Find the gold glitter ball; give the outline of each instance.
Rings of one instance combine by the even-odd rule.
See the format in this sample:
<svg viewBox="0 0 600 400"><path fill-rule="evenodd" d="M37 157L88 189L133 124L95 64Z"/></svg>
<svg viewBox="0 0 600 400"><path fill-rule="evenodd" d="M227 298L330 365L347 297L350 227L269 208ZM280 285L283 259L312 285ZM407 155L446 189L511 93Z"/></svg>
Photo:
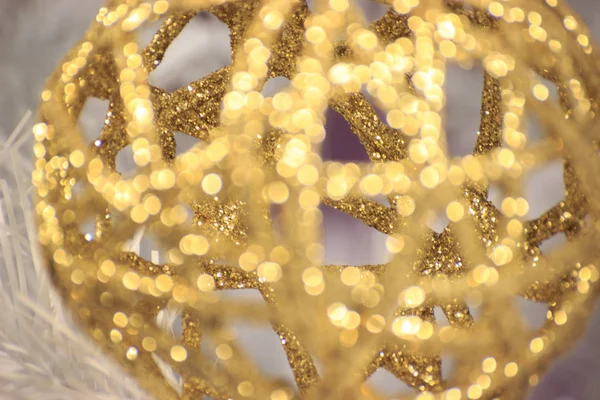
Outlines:
<svg viewBox="0 0 600 400"><path fill-rule="evenodd" d="M382 1L390 10L370 24L353 0L312 1L259 0L110 0L98 13L87 32L51 76L42 97L39 123L34 126L36 163L32 179L36 188L39 240L54 283L78 323L153 396L162 399L385 399L368 378L381 367L415 390L413 394L400 393L393 398L442 399L523 398L548 367L579 336L597 297L600 178L597 125L600 66L597 50L584 23L560 0L419 0ZM210 12L229 27L233 64L170 93L147 82L187 23L199 12ZM387 235L388 263L380 265L323 265L322 207L332 207ZM482 69L481 123L472 156L449 157L445 110L447 69L454 65ZM235 336L235 323L267 325L278 335L296 382L281 381L262 371ZM530 173L557 159L564 163L564 199L537 218L528 218L529 205L521 189ZM341 114L364 147L371 162L361 164L326 161L320 154L327 108ZM109 102L102 131L89 144L78 122L84 104L93 97ZM547 306L542 328L529 327L518 304L523 299ZM165 310L181 311L182 334L176 337L156 321ZM127 174L116 167L116 155L130 145L135 171ZM288 78L290 84L270 97L262 93L266 81L278 77ZM195 147L178 155L175 131L200 139ZM157 20L161 25L149 44L138 44L139 31ZM151 238L158 249L144 259L135 248L141 238ZM533 140L527 131L528 118L537 118L545 133L542 139ZM542 243L564 233L569 241L551 252L540 250ZM182 387L171 386L159 364L168 366L183 379ZM261 294L263 302L226 294L246 288ZM427 227L437 214L451 221L440 233ZM499 189L501 201L490 201L491 185ZM96 228L81 230L88 221ZM338 241L352 247L342 235Z"/></svg>

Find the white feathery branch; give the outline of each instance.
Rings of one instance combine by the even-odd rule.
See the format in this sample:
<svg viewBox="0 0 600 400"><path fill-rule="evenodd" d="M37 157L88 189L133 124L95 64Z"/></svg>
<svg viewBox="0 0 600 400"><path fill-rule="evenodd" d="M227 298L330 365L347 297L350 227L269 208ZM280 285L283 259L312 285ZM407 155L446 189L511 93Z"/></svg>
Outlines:
<svg viewBox="0 0 600 400"><path fill-rule="evenodd" d="M48 400L113 399L144 399L149 398L121 368L102 354L97 346L77 330L50 284L48 277L37 247L37 237L33 212L33 190L29 183L33 164L30 150L32 146L32 136L29 132L31 112L28 112L5 142L0 145L0 399L44 399Z"/></svg>

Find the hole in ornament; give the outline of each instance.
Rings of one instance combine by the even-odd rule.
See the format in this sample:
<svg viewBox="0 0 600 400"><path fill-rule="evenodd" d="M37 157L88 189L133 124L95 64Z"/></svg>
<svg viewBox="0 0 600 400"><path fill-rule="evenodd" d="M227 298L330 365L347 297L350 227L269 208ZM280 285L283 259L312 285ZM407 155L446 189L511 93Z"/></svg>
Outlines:
<svg viewBox="0 0 600 400"><path fill-rule="evenodd" d="M448 153L450 157L462 157L473 153L479 132L483 82L483 68L474 65L471 70L466 70L455 64L448 64L445 79L446 104L445 127Z"/></svg>
<svg viewBox="0 0 600 400"><path fill-rule="evenodd" d="M563 174L563 160L555 160L527 173L525 180L525 198L529 204L529 210L527 215L533 218L537 218L564 199L565 195L565 188Z"/></svg>
<svg viewBox="0 0 600 400"><path fill-rule="evenodd" d="M376 393L379 393L386 398L391 398L402 395L410 394L414 393L414 389L388 371L382 368L379 368L372 374L366 382L369 386L373 388Z"/></svg>
<svg viewBox="0 0 600 400"><path fill-rule="evenodd" d="M434 307L434 315L437 326L440 327L449 326L450 324L446 316L441 307Z"/></svg>
<svg viewBox="0 0 600 400"><path fill-rule="evenodd" d="M385 195L379 194L381 195L371 196L363 195L368 199L374 201L379 204L385 207L389 207L391 206L387 196Z"/></svg>
<svg viewBox="0 0 600 400"><path fill-rule="evenodd" d="M220 297L223 299L237 301L242 301L246 302L249 301L259 303L263 303L264 299L258 289L241 288L239 289L231 289L221 290L218 292ZM215 278L218 280L218 277Z"/></svg>
<svg viewBox="0 0 600 400"><path fill-rule="evenodd" d="M231 57L229 35L229 30L227 26L212 14L198 16L190 21L175 40L170 45L161 64L149 75L149 82L153 85L158 86L170 92L174 91L204 77L212 72L231 64Z"/></svg>
<svg viewBox="0 0 600 400"><path fill-rule="evenodd" d="M426 225L435 232L439 233L443 232L450 222L445 212L441 211L442 212L432 213L426 218Z"/></svg>
<svg viewBox="0 0 600 400"><path fill-rule="evenodd" d="M311 14L316 14L317 12L315 5L315 0L306 0L307 7L308 7L311 12Z"/></svg>
<svg viewBox="0 0 600 400"><path fill-rule="evenodd" d="M86 144L94 142L100 135L105 123L107 111L109 107L109 101L93 97L86 98L86 100L79 116L79 122Z"/></svg>
<svg viewBox="0 0 600 400"><path fill-rule="evenodd" d="M278 76L273 78L268 79L263 86L262 93L264 97L272 97L276 94L283 91L286 88L292 84L289 79L285 77Z"/></svg>
<svg viewBox="0 0 600 400"><path fill-rule="evenodd" d="M158 32L161 26L164 22L166 18L159 18L158 19L156 15L152 15L149 19L144 22L136 32L137 36L137 42L140 47L140 50L146 47L150 43L153 38Z"/></svg>
<svg viewBox="0 0 600 400"><path fill-rule="evenodd" d="M558 103L559 101L559 97L558 88L555 83L540 76L538 76L537 79L540 83L544 85L548 90L548 99L554 103Z"/></svg>
<svg viewBox="0 0 600 400"><path fill-rule="evenodd" d="M119 172L123 178L130 178L134 177L136 172L137 166L133 158L134 154L131 145L127 145L117 153L115 161L116 167L117 172Z"/></svg>
<svg viewBox="0 0 600 400"><path fill-rule="evenodd" d="M189 204L184 202L180 202L179 204L185 211L185 220L184 224L190 226L194 226L193 220L194 222L195 211L193 207Z"/></svg>
<svg viewBox="0 0 600 400"><path fill-rule="evenodd" d="M96 228L96 222L95 217L90 217L90 218L79 224L79 230L85 239L89 242L93 240L94 240L95 236Z"/></svg>
<svg viewBox="0 0 600 400"><path fill-rule="evenodd" d="M188 151L193 147L200 142L200 140L190 135L180 132L175 132L176 152L176 156L179 156L184 153Z"/></svg>
<svg viewBox="0 0 600 400"><path fill-rule="evenodd" d="M236 339L238 344L251 360L252 359L260 370L270 377L278 378L290 383L294 381L293 374L290 367L279 335L274 332L271 326L261 326L237 323L233 325L236 335Z"/></svg>
<svg viewBox="0 0 600 400"><path fill-rule="evenodd" d="M530 329L536 331L542 328L547 318L548 307L546 303L541 302L537 302L531 301L517 295L517 304L523 316L523 317Z"/></svg>
<svg viewBox="0 0 600 400"><path fill-rule="evenodd" d="M544 241L538 246L541 251L543 255L549 255L553 251L561 247L567 243L567 235L563 232L559 232L548 239Z"/></svg>
<svg viewBox="0 0 600 400"><path fill-rule="evenodd" d="M122 244L121 250L125 252L133 252L141 258L146 261L152 262L153 264L160 265L167 262L166 258L158 242L146 230L144 225L142 228L138 229L130 240L128 240Z"/></svg>
<svg viewBox="0 0 600 400"><path fill-rule="evenodd" d="M149 260L157 265L164 261L161 256L159 250L160 248L158 243L149 235L144 235L141 240L138 255L146 260Z"/></svg>
<svg viewBox="0 0 600 400"><path fill-rule="evenodd" d="M356 3L363 12L368 22L372 22L380 18L390 9L389 5L375 2L371 0L356 0Z"/></svg>
<svg viewBox="0 0 600 400"><path fill-rule="evenodd" d="M373 93L369 92L368 87L363 85L360 90L360 93L364 96L366 100L372 108L374 113L376 114L380 121L381 121L389 126L389 124L387 121L387 115L391 107L385 105L375 94L377 89L376 85L372 91Z"/></svg>
<svg viewBox="0 0 600 400"><path fill-rule="evenodd" d="M339 114L330 108L326 112L326 120L325 129L326 135L322 147L322 156L325 161L368 161L368 156L364 147L361 143L357 135L352 132L349 123Z"/></svg>
<svg viewBox="0 0 600 400"><path fill-rule="evenodd" d="M183 329L182 322L182 318L180 314L175 321L173 323L173 333L175 337L180 338L182 337Z"/></svg>
<svg viewBox="0 0 600 400"><path fill-rule="evenodd" d="M371 251L375 254L374 261L378 264L386 263L390 262L392 257L388 252L386 243L389 236L372 228L370 246L371 244Z"/></svg>
<svg viewBox="0 0 600 400"><path fill-rule="evenodd" d="M555 133L544 127L538 116L533 111L531 105L529 105L526 110L526 114L525 127L524 127L528 145L534 144L546 140L551 139L555 140L558 139ZM548 101L557 105L560 105L559 95L557 86L551 82L538 76L538 83L546 87L548 91ZM561 107L559 112L563 112ZM536 101L535 99L531 101Z"/></svg>
<svg viewBox="0 0 600 400"><path fill-rule="evenodd" d="M213 332L209 329L204 329L200 325L200 330L202 333L200 350L205 358L211 361L216 365L220 361L216 354L216 347L213 340L212 336Z"/></svg>
<svg viewBox="0 0 600 400"><path fill-rule="evenodd" d="M543 127L537 118L532 112L528 112L526 117L525 124L525 135L527 140L527 144L529 145L537 143L545 139L550 138L543 128Z"/></svg>
<svg viewBox="0 0 600 400"><path fill-rule="evenodd" d="M323 242L325 249L324 263L328 265L372 265L386 263L389 257L386 248L387 235L384 234L368 226L361 221L345 213L330 207L323 207L323 225L324 229Z"/></svg>
<svg viewBox="0 0 600 400"><path fill-rule="evenodd" d="M481 307L481 303L475 305L471 305L467 304L470 313L473 318L474 322L477 323L480 319L483 313L483 308Z"/></svg>
<svg viewBox="0 0 600 400"><path fill-rule="evenodd" d="M452 376L453 376L457 366L457 361L455 356L448 354L442 353L441 360L441 374L443 379L448 380Z"/></svg>
<svg viewBox="0 0 600 400"><path fill-rule="evenodd" d="M69 200L77 200L80 196L80 195L84 193L87 185L90 189L91 187L92 186L88 186L84 180L80 179L79 178L71 188L70 195L71 196L66 199Z"/></svg>
<svg viewBox="0 0 600 400"><path fill-rule="evenodd" d="M505 196L504 190L501 185L496 183L489 184L487 200L493 204L498 210L501 210L501 206Z"/></svg>
<svg viewBox="0 0 600 400"><path fill-rule="evenodd" d="M595 381L592 385L589 379L596 379L598 368L598 332L600 328L598 306L590 310L590 319L581 338L577 340L577 344L572 348L564 353L551 367L533 390L530 400L589 400L597 398L598 386Z"/></svg>
<svg viewBox="0 0 600 400"><path fill-rule="evenodd" d="M272 224L273 233L273 237L274 237L276 241L284 240L283 236L284 234L284 228L286 225L286 221L284 220L283 209L283 205L279 204L270 204L270 216Z"/></svg>
<svg viewBox="0 0 600 400"><path fill-rule="evenodd" d="M160 310L156 317L156 321L159 327L167 333L174 336L175 338L180 339L182 334L182 327L181 325L182 319L180 310L172 307Z"/></svg>
<svg viewBox="0 0 600 400"><path fill-rule="evenodd" d="M313 355L311 355L313 363L317 372L317 373L319 376L323 376L326 370L325 366L324 368L324 363L317 357Z"/></svg>

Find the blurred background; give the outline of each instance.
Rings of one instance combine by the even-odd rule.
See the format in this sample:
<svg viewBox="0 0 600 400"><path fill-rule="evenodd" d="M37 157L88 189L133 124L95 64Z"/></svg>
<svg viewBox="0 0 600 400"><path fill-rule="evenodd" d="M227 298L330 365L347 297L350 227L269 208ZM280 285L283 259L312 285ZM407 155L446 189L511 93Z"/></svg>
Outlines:
<svg viewBox="0 0 600 400"><path fill-rule="evenodd" d="M29 173L32 156L29 132L34 120L40 92L45 80L66 53L79 39L103 2L99 0L0 0L0 159L11 152L19 155L18 166ZM228 30L225 25L209 14L201 14L192 21L170 48L164 61L151 77L151 83L172 91L230 63ZM557 363L532 394L534 400L591 400L600 398L600 315L595 314L583 339L575 349ZM447 133L451 155L465 155L472 151L479 124L480 97L482 88L481 71L465 71L453 66L447 73ZM346 215L332 210L326 210L324 219L326 263L357 265L386 262L385 237ZM562 165L557 162L531 175L526 185L526 197L530 204L530 217L535 217L563 198ZM277 374L288 370L286 359L277 342L277 337L269 330L240 327L240 339L261 366L269 373ZM364 150L343 119L332 111L328 116L326 141L324 147L325 158L348 161L367 159ZM596 0L568 0L569 4L588 24L596 38L600 38L600 2ZM107 106L102 101L93 101L85 106L82 122L86 131L92 133L90 140L100 131ZM0 399L30 398L27 390L7 383L0 345ZM379 373L372 379L384 392L392 394L402 389L402 384L386 373ZM0 161L0 181L6 181L8 189L0 193L0 205L9 197L9 190L16 190L15 174L7 169L8 163ZM546 310L524 300L522 305L533 327L542 324ZM359 2L371 20L379 16L386 10L381 6L364 0ZM132 168L130 156L122 151L117 160L119 170ZM142 240L139 251L150 258L153 243ZM6 326L0 324L0 343L6 344L10 335ZM13 132L28 111L34 112L33 116L23 121L21 136ZM286 83L274 80L265 90L273 92ZM182 147L192 146L193 139L178 135ZM445 225L445 221L438 221L431 227L439 232ZM7 261L0 250L0 270ZM143 34L149 39L154 32L150 29ZM530 133L535 136L539 134L533 124Z"/></svg>

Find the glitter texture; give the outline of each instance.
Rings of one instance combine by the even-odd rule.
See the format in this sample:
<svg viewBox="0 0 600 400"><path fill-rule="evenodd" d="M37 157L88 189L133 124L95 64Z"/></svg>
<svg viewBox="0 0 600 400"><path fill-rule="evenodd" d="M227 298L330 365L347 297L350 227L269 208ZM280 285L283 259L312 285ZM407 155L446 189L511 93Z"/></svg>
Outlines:
<svg viewBox="0 0 600 400"><path fill-rule="evenodd" d="M383 17L369 24L352 0L314 1L310 9L304 1L110 0L51 77L42 96L40 122L34 127L36 167L32 177L37 193L39 237L55 286L81 326L150 393L159 399L377 399L385 397L367 380L379 367L386 370L415 390L393 398L442 399L524 398L553 360L573 345L596 299L598 272L599 175L597 122L600 64L585 25L560 1L456 1L394 0ZM170 93L147 82L150 75L169 54L168 47L198 12L211 12L229 27L233 64ZM444 121L446 67L453 63L484 66L480 126L473 154L451 160L447 154ZM333 207L387 235L388 264L360 266L323 265L320 206ZM236 340L232 324L239 322L270 325L279 337L295 380L294 384L265 375ZM528 218L528 203L521 191L527 174L555 159L564 159L565 199L536 219ZM328 106L344 118L367 152L370 164L340 163L323 160L319 150ZM88 144L76 122L88 98L109 100L104 126ZM517 301L518 297L548 305L544 326L535 330L526 324ZM156 317L166 308L181 310L182 335L178 338L160 328ZM131 243L142 234L158 243L158 259L147 260L131 249ZM116 155L130 145L136 167L133 176L117 170ZM163 24L148 45L136 42L137 30L151 20ZM268 80L277 77L288 78L290 85L269 98L260 93ZM542 140L528 140L526 120L535 116L546 132ZM198 144L183 154L176 152L176 131L198 139ZM227 297L223 293L239 289L258 290L265 302ZM542 243L563 232L569 242L547 254L539 249ZM164 377L158 359L184 379L179 388ZM439 233L427 227L442 212L451 222ZM491 184L501 189L501 205L490 201ZM95 232L83 232L80 224L95 220ZM455 367L443 376L441 364L452 361ZM556 86L558 99L551 98L547 84ZM436 307L446 316L446 327L436 316Z"/></svg>

